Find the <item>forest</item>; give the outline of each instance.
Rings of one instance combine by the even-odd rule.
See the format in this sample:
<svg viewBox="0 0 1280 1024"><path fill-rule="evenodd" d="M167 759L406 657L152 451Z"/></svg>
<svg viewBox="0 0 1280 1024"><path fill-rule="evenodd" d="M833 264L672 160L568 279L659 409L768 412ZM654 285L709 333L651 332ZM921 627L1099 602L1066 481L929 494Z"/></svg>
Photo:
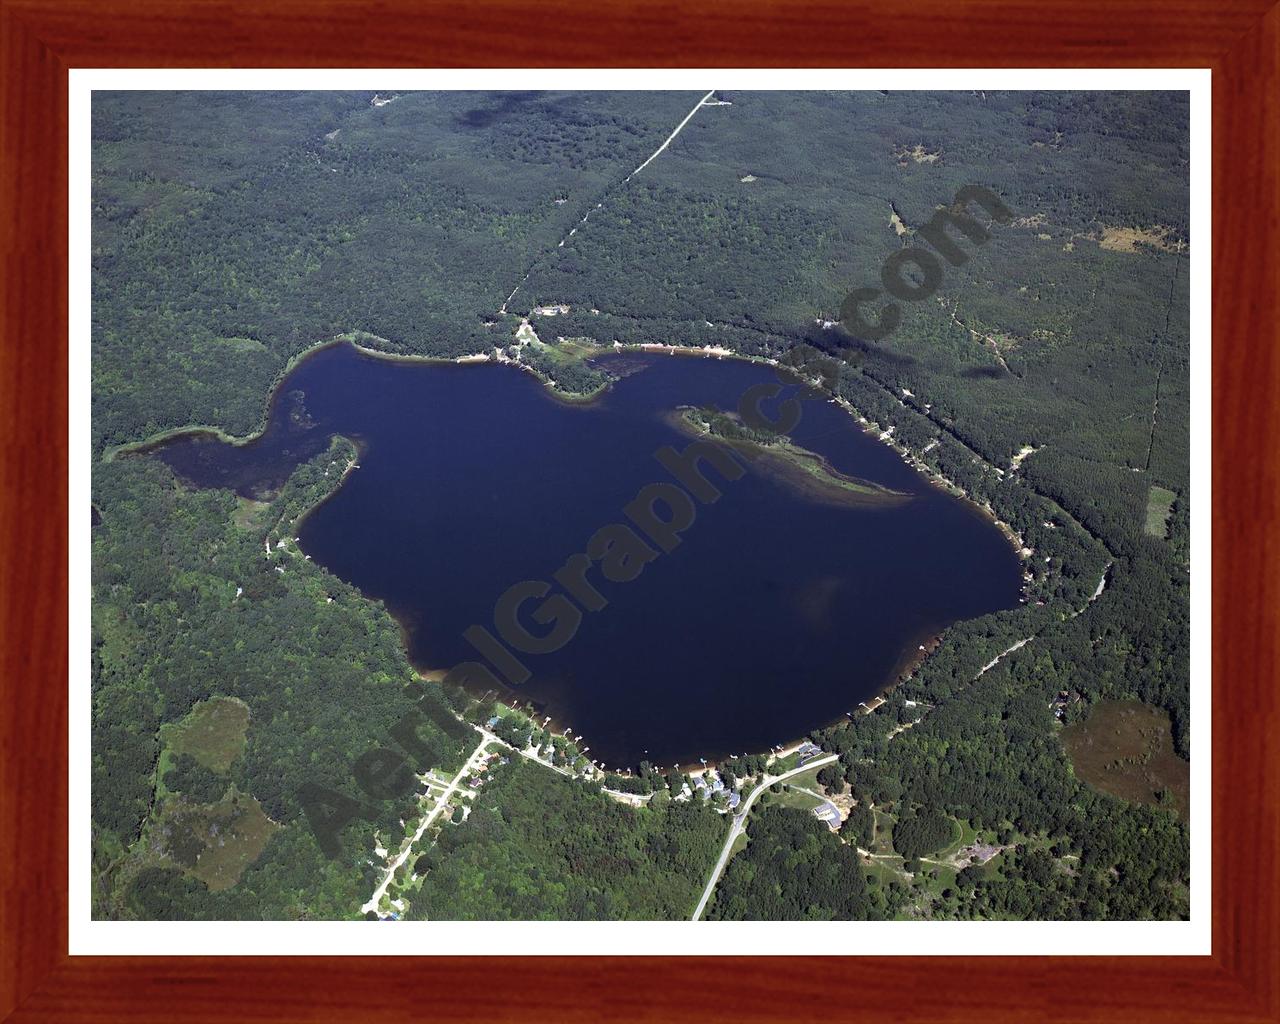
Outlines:
<svg viewBox="0 0 1280 1024"><path fill-rule="evenodd" d="M732 858L707 913L710 918L1167 918L1187 913L1189 826L1168 808L1119 801L1077 780L1057 734L1104 699L1139 699L1170 713L1177 754L1190 751L1190 245L1188 100L1172 93L719 93L642 172L628 179L698 101L696 93L413 93L129 93L96 93L93 106L92 365L93 527L92 714L94 915L115 918L354 918L378 879L374 835L400 834L419 812L410 797L370 800L350 768L413 710L423 711L414 769L452 775L473 745L467 696L416 678L388 610L305 559L292 540L299 517L333 490L356 450L342 438L261 502L187 487L157 460L115 449L195 425L246 438L261 426L271 390L298 355L340 334L386 352L454 357L507 350L527 317L545 337L712 347L795 365L834 364L823 384L925 471L982 506L1028 549L1026 604L955 626L879 711L810 737L841 760L823 782L852 804L841 832L779 803L753 810L745 849ZM648 772L608 779L611 790L659 794L639 810L529 764L513 763L488 784L483 802L427 850L411 917L683 917L692 908L728 825L713 809L674 799L687 779ZM885 259L926 242L919 229L965 185L992 189L1013 214L979 246L962 236L935 295L899 305L900 324L877 341L851 335L838 321L850 290L879 284ZM242 745L226 769L172 745L179 724L210 698L235 698L249 709ZM360 805L333 858L318 846L299 795L317 788ZM572 392L608 385L604 373L548 344L519 350L534 371ZM194 849L227 814L243 824L245 861L216 876L192 872ZM928 863L952 826L1002 850L991 862L954 871ZM732 787L766 771L761 751L720 766ZM1144 528L1155 495L1174 495L1164 532ZM564 304L552 327L534 308Z"/></svg>
<svg viewBox="0 0 1280 1024"><path fill-rule="evenodd" d="M405 886L409 919L548 920L682 919L690 915L724 838L721 817L706 807L662 799L657 806L632 809L612 800L590 783L569 781L517 757L486 783L463 827L444 828L439 839L413 867L419 883Z"/></svg>

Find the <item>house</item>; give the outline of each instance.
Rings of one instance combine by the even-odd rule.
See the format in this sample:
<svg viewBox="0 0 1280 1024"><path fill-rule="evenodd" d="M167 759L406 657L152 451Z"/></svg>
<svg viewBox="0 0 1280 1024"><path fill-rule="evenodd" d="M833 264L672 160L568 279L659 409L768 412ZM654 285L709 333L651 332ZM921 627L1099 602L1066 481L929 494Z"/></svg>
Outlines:
<svg viewBox="0 0 1280 1024"><path fill-rule="evenodd" d="M1067 710L1070 705L1078 702L1082 699L1079 693L1074 691L1060 690L1057 696L1051 703L1051 707L1053 711L1055 718L1060 721L1064 720Z"/></svg>
<svg viewBox="0 0 1280 1024"><path fill-rule="evenodd" d="M826 822L833 831L839 830L842 821L839 809L829 801L824 801L812 810L814 814L819 820Z"/></svg>

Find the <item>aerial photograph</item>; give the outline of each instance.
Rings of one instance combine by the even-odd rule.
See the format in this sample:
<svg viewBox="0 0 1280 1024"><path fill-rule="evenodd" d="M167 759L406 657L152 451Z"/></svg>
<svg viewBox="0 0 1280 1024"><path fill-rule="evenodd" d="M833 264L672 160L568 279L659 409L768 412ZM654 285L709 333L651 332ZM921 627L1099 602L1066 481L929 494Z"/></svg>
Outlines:
<svg viewBox="0 0 1280 1024"><path fill-rule="evenodd" d="M94 91L92 102L91 914L95 921L1184 921L1191 915L1190 106L1187 91L590 91Z"/></svg>

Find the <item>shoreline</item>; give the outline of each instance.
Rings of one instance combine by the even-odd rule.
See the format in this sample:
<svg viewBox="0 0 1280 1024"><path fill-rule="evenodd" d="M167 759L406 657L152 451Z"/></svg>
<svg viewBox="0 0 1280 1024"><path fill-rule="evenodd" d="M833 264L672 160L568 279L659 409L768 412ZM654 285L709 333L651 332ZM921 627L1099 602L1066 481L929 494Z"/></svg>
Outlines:
<svg viewBox="0 0 1280 1024"><path fill-rule="evenodd" d="M917 452L895 441L890 430L877 430L878 425L868 420L843 396L836 395L829 400L843 409L867 433L896 452L908 466L920 474L933 486L960 500L976 509L1005 535L1021 561L1025 561L1034 552L1012 526L1002 520L989 505L974 498L962 487L926 463L922 456L924 452Z"/></svg>
<svg viewBox="0 0 1280 1024"><path fill-rule="evenodd" d="M364 459L367 449L367 443L355 436L335 433L330 438L330 444L326 452L332 452L337 444L341 442L349 443L355 450L356 458L348 462L333 485L322 497L299 513L292 523L290 532L301 552L300 534L307 520L311 515L334 497L354 470L359 468L360 460ZM279 521L275 528L279 528Z"/></svg>
<svg viewBox="0 0 1280 1024"><path fill-rule="evenodd" d="M290 357L269 388L264 414L255 432L237 437L216 426L194 425L168 428L144 439L104 448L102 459L108 463L118 456L145 453L149 449L181 436L202 434L241 448L263 437L284 379L304 360L335 345L348 344L363 356L393 362L428 365L512 365L543 383L543 392L557 401L570 406L589 407L613 387L612 379L588 393L566 392L554 386L550 380L532 366L494 353L476 353L455 357L446 357L385 352L360 343L369 340L391 345L392 341L364 331L350 331L316 343ZM926 464L919 454L894 441L889 431L879 431L842 395L832 395L828 400L841 407L857 425L896 452L908 466L920 473L931 483L979 510L1003 532L1021 559L1029 558L1024 540L988 506L974 499L962 488ZM660 354L689 357L727 359L769 366L792 375L799 384L822 386L820 378L805 378L793 368L782 365L777 359L736 353L721 347L706 346L695 348L653 343L616 343L602 346L581 361L625 353Z"/></svg>
<svg viewBox="0 0 1280 1024"><path fill-rule="evenodd" d="M104 448L101 459L107 463L119 456L145 453L152 448L181 436L202 434L241 448L263 437L283 381L302 361L334 345L348 344L363 356L394 362L428 365L513 365L542 383L544 394L565 405L587 408L604 396L616 381L608 381L588 393L564 392L531 365L495 354L500 349L454 357L394 353L368 347L361 341L374 341L389 345L396 343L365 331L349 331L312 345L289 358L269 387L264 412L256 430L243 436L231 435L219 426L193 425L168 428L144 439ZM921 474L931 483L978 509L1004 533L1021 560L1028 558L1026 542L988 506L972 498L967 491L925 463L921 455L894 441L891 431L878 431L843 395L832 395L828 400L840 406L862 430L893 449L907 465ZM794 376L797 383L822 386L820 378L806 378L793 368L782 365L777 359L736 353L721 347L706 346L695 348L652 343L615 343L602 346L581 361L625 353L659 354L703 358L728 359L768 366Z"/></svg>
<svg viewBox="0 0 1280 1024"><path fill-rule="evenodd" d="M103 449L104 462L123 455L141 454L178 437L201 434L241 448L263 437L285 378L304 360L334 346L345 343L365 357L397 363L429 365L512 365L542 382L545 395L565 405L588 408L608 392L616 381L610 380L588 393L563 392L534 367L492 352L450 357L385 352L360 343L370 341L393 344L388 340L365 332L347 332L313 345L291 357L273 381L258 430L244 436L232 435L218 427L199 425L169 428L145 439ZM840 406L863 431L893 449L908 466L932 484L968 505L1000 529L1021 561L1028 557L1023 540L984 503L980 502L924 462L920 455L894 441L890 432L878 430L842 395L832 395L828 400ZM691 348L651 343L615 344L600 347L582 360L630 354L726 359L768 366L793 376L799 384L820 384L775 359L737 353L718 347ZM909 679L943 641L936 628L906 646L888 681L860 706L866 714L878 707L885 695ZM546 720L545 728L557 735L565 735L568 728L526 698L523 704L495 698L533 717L540 713ZM293 522L294 536L309 515L338 491L355 465L349 464L326 495L301 513ZM728 758L723 755L687 767L680 763L673 767L685 774L696 775ZM409 662L418 677L429 682L441 683L448 670L419 667ZM387 613L400 631L402 647L408 652L409 627L384 603ZM847 712L813 729L826 729L847 720L854 712ZM629 774L635 766L608 768L589 758L599 770ZM676 409L673 414L700 437L710 431L699 431ZM359 440L337 434L354 445L359 456L362 450ZM802 738L781 746L791 750L807 740ZM771 756L779 752L771 749L754 753ZM762 454L769 454L768 446L758 446ZM808 476L818 480L817 474L804 470ZM772 453L785 462L786 455Z"/></svg>
<svg viewBox="0 0 1280 1024"><path fill-rule="evenodd" d="M790 755L806 742L810 733L833 728L853 720L856 714L869 715L885 704L885 696L910 680L917 670L942 643L942 631L933 628L912 637L894 665L892 681L878 688L852 709L813 728L802 737L777 745L779 749L770 749L763 751L744 751L740 756L760 755L780 760ZM701 775L709 768L716 768L729 757L707 758L705 766L699 762L696 768L679 767L683 773L692 776Z"/></svg>
<svg viewBox="0 0 1280 1024"><path fill-rule="evenodd" d="M450 357L386 352L360 343L366 339L392 344L389 340L363 332L348 332L314 344L291 357L277 374L268 389L264 412L256 428L246 435L235 435L227 432L223 427L204 424L190 424L167 428L141 439L104 447L101 456L102 462L112 462L117 457L148 453L152 449L180 437L198 435L207 436L225 444L241 447L247 446L261 439L269 425L270 417L284 380L301 362L331 347L346 344L363 356L389 362L426 365L457 366L490 364L511 366L529 374L544 385L544 391L551 397L566 404L586 405L595 401L608 391L613 382L609 381L588 393L567 392L557 388L543 375L533 367L509 358L499 358L490 353L479 353ZM596 355L603 355L613 350L602 347Z"/></svg>
<svg viewBox="0 0 1280 1024"><path fill-rule="evenodd" d="M910 680L919 668L942 644L944 630L929 627L919 633L913 634L894 663L890 681L878 687L851 709L814 726L799 738L787 740L763 750L746 749L737 755L725 754L668 765L651 762L660 773L667 777L673 769L684 775L697 778L710 769L718 769L723 762L739 756L763 756L772 760L786 758L807 741L811 733L845 724L859 714L869 715L886 703L885 696ZM575 742L585 757L589 749L589 737L566 726L549 704L540 705L526 695L516 701L513 689L504 686L502 693L490 689L479 695L463 688L477 700L491 700L526 715L539 727ZM588 757L588 761L600 772L635 777L639 765L611 766ZM440 684L449 670L414 667L415 673L425 681Z"/></svg>
<svg viewBox="0 0 1280 1024"><path fill-rule="evenodd" d="M283 381L303 360L318 352L338 344L348 341L349 335L340 335L325 341L319 342L290 357L276 375L268 388L263 413L256 428L248 434L240 436L230 434L220 427L200 425L192 425L168 428L144 439L106 447L102 454L102 461L111 463L117 456L144 453L151 448L178 437L195 434L206 434L224 443L240 447L248 445L260 439L265 433ZM354 347L361 348L351 341Z"/></svg>

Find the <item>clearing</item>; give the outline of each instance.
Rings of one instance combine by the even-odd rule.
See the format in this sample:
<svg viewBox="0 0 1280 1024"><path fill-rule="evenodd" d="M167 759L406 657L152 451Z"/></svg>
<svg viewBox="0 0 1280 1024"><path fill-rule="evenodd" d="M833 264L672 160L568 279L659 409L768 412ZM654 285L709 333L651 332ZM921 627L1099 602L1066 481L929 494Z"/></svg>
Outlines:
<svg viewBox="0 0 1280 1024"><path fill-rule="evenodd" d="M1136 700L1106 700L1098 703L1085 720L1072 724L1062 731L1062 741L1077 776L1097 789L1126 800L1170 808L1186 821L1189 807L1189 762L1175 754L1169 715L1166 711Z"/></svg>
<svg viewBox="0 0 1280 1024"><path fill-rule="evenodd" d="M932 164L938 162L941 156L941 152L928 152L922 144L917 144L912 148L902 148L896 151L894 155L898 160L900 166L906 166L909 158L918 164L927 163Z"/></svg>
<svg viewBox="0 0 1280 1024"><path fill-rule="evenodd" d="M1147 535L1165 538L1168 532L1168 521L1177 496L1175 492L1153 484L1149 491L1144 531Z"/></svg>
<svg viewBox="0 0 1280 1024"><path fill-rule="evenodd" d="M204 767L219 774L225 774L243 750L250 714L248 705L238 698L217 696L197 703L179 723L160 726L160 739L174 755L188 754Z"/></svg>
<svg viewBox="0 0 1280 1024"><path fill-rule="evenodd" d="M270 506L269 502L252 499L237 495L237 506L232 515L233 521L237 527L247 530L253 530L263 525L262 518L264 513Z"/></svg>
<svg viewBox="0 0 1280 1024"><path fill-rule="evenodd" d="M1112 251L1130 253L1139 251L1139 244L1170 252L1181 249L1180 243L1172 244L1167 240L1171 229L1157 225L1149 228L1112 227L1103 225L1100 248Z"/></svg>
<svg viewBox="0 0 1280 1024"><path fill-rule="evenodd" d="M167 801L162 816L153 827L163 836L165 856L173 862L206 884L210 891L222 891L235 885L244 870L260 856L272 834L281 827L265 814L255 798L238 792L233 785L224 798L215 804L195 805L173 797Z"/></svg>

